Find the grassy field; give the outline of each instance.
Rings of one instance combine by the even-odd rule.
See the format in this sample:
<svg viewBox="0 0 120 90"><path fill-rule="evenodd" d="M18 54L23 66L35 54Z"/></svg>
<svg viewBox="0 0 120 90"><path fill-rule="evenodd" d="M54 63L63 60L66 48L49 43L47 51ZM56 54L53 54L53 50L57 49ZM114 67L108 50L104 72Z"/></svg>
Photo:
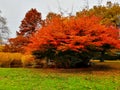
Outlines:
<svg viewBox="0 0 120 90"><path fill-rule="evenodd" d="M106 61L108 62L100 63L96 62L96 65L92 67L88 68L72 69L42 69L24 68L0 68L0 90L120 90L120 63L119 61L115 62L110 62Z"/></svg>

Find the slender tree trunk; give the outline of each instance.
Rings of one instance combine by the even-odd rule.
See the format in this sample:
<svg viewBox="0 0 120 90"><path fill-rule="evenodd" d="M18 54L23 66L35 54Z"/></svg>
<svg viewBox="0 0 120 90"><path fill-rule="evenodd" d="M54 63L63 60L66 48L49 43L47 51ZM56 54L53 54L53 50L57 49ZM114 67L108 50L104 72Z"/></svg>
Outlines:
<svg viewBox="0 0 120 90"><path fill-rule="evenodd" d="M101 53L100 62L104 62L104 60L105 50L101 51Z"/></svg>

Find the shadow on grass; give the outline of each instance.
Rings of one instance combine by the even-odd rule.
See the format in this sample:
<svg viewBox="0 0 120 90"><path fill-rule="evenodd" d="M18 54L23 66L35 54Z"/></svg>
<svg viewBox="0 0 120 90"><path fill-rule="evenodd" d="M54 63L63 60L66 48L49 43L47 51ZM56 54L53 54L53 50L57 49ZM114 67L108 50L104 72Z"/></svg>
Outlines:
<svg viewBox="0 0 120 90"><path fill-rule="evenodd" d="M98 63L94 63L96 64L90 67L82 68L74 68L70 69L58 68L47 68L43 69L37 68L39 69L33 69L33 70L38 72L42 72L46 74L50 73L61 74L59 75L64 74L71 74L78 75L79 74L80 75L85 74L100 75L117 75L115 74L120 75L120 63L114 62L116 63L112 62L104 62L100 63L102 62L96 62Z"/></svg>
<svg viewBox="0 0 120 90"><path fill-rule="evenodd" d="M112 63L114 64L110 63L98 63L93 66L84 68L80 68L66 69L55 69L59 72L64 73L86 73L90 74L94 72L105 72L118 71L120 72L120 63L118 64Z"/></svg>

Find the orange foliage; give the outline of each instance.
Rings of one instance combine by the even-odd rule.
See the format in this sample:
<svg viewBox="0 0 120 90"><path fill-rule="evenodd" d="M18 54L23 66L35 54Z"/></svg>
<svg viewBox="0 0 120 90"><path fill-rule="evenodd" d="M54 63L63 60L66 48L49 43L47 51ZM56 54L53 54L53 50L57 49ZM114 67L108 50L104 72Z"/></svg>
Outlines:
<svg viewBox="0 0 120 90"><path fill-rule="evenodd" d="M68 50L79 51L86 50L86 47L90 45L94 45L94 46L102 48L102 46L106 45L110 45L110 47L116 48L120 48L120 42L118 39L118 31L115 27L102 25L100 23L100 18L98 18L94 16L85 16L83 17L55 17L50 20L50 23L38 30L30 39L31 42L26 48L27 51L32 51L42 49L47 45L53 45L57 50L61 50L63 51Z"/></svg>
<svg viewBox="0 0 120 90"><path fill-rule="evenodd" d="M41 18L41 13L39 13L36 9L32 9L30 10L26 13L25 17L22 21L21 23L19 32L17 32L17 35L21 35L26 37L27 35L27 37L30 36L34 31L35 33L37 28L38 29L43 22Z"/></svg>
<svg viewBox="0 0 120 90"><path fill-rule="evenodd" d="M5 49L6 47L6 51L13 52L24 52L24 48L23 47L27 45L29 42L28 38L32 36L32 34L36 32L38 28L40 28L42 25L43 24L43 20L41 18L41 13L39 13L36 9L32 9L26 13L25 17L22 21L20 27L20 29L17 33L17 37L15 38L11 38L9 39L9 43L10 44L6 45Z"/></svg>
<svg viewBox="0 0 120 90"><path fill-rule="evenodd" d="M22 36L18 36L15 38L10 38L9 41L9 45L7 45L5 46L5 50L3 51L10 52L19 52L23 53L24 52L24 48L23 47L27 45L29 42L28 38Z"/></svg>

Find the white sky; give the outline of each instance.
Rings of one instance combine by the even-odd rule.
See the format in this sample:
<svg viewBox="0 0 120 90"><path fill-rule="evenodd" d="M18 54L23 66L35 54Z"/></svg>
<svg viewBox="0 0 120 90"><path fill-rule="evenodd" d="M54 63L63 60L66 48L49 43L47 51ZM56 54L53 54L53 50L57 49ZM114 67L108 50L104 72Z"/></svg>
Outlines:
<svg viewBox="0 0 120 90"><path fill-rule="evenodd" d="M6 18L7 18L7 23L8 21L7 26L9 27L10 31L11 32L10 37L15 37L16 35L16 31L20 30L19 29L20 23L21 25L21 19L22 21L26 13L27 12L32 8L36 8L38 11L42 13L42 17L45 18L45 17L48 13L48 12L52 11L53 12L58 12L59 10L59 4L62 9L63 10L67 10L65 11L71 12L72 8L73 5L73 12L79 11L84 8L86 3L84 2L87 0L0 0L0 9L2 12L2 14L1 15ZM101 1L99 0L88 0L89 2L89 6L92 7L94 5L98 5L98 1ZM120 2L120 0L102 0L102 4L104 4L108 1L116 2Z"/></svg>

